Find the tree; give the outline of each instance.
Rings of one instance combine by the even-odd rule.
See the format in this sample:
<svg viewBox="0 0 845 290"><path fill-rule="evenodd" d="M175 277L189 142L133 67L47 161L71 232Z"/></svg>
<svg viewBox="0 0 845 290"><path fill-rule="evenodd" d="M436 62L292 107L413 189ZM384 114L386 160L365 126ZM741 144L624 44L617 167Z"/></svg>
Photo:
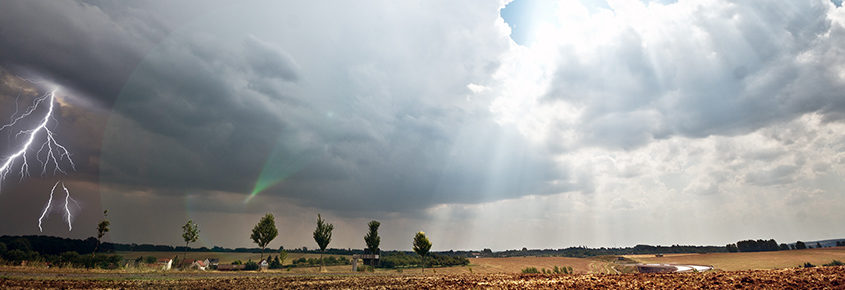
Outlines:
<svg viewBox="0 0 845 290"><path fill-rule="evenodd" d="M109 230L110 222L107 218L107 216L108 210L104 210L103 215L104 213L104 217L103 219L98 225L97 229L98 233L97 242L93 252L92 253L92 258L94 257L103 237Z"/></svg>
<svg viewBox="0 0 845 290"><path fill-rule="evenodd" d="M805 249L807 248L805 243L801 241L797 241L795 247L797 249Z"/></svg>
<svg viewBox="0 0 845 290"><path fill-rule="evenodd" d="M261 254L261 260L263 260L263 254L266 247L278 234L278 231L275 225L274 216L270 213L266 214L252 230L251 239L262 249Z"/></svg>
<svg viewBox="0 0 845 290"><path fill-rule="evenodd" d="M197 242L199 232L198 225L193 223L192 220L190 220L182 227L183 231L182 237L186 243L185 250L183 257L183 259L187 259L187 255L188 247L189 243Z"/></svg>
<svg viewBox="0 0 845 290"><path fill-rule="evenodd" d="M320 214L318 214L317 225L313 235L315 241L318 245L321 251L320 256L321 267L321 271L325 271L323 260L323 253L325 252L325 248L327 247L331 240L333 225L327 223L322 219Z"/></svg>
<svg viewBox="0 0 845 290"><path fill-rule="evenodd" d="M368 223L369 231L365 236L364 239L370 254L377 255L379 254L379 250L380 238L378 234L378 229L380 225L380 222L373 220ZM375 259L371 259L371 266L375 266Z"/></svg>
<svg viewBox="0 0 845 290"><path fill-rule="evenodd" d="M816 248L822 248L822 246L819 241L818 243L817 241Z"/></svg>
<svg viewBox="0 0 845 290"><path fill-rule="evenodd" d="M425 258L429 251L431 247L431 243L426 236L424 232L420 231L414 236L413 241L413 250L419 255L420 255L423 262L423 271L424 273L425 262Z"/></svg>
<svg viewBox="0 0 845 290"><path fill-rule="evenodd" d="M288 254L286 250L282 249L281 249L279 253L278 258L280 261L280 265L282 265L283 266Z"/></svg>

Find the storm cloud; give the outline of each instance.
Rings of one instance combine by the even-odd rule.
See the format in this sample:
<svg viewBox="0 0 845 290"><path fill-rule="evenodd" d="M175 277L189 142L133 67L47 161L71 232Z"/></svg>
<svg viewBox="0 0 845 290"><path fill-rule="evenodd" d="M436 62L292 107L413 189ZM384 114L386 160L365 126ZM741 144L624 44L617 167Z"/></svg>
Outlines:
<svg viewBox="0 0 845 290"><path fill-rule="evenodd" d="M265 212L275 212L292 233L306 233L316 211L353 228L371 218L386 219L387 247L406 247L405 235L418 229L449 238L435 248L565 247L578 244L625 245L636 243L723 243L745 238L746 228L713 229L711 236L686 232L692 241L639 229L635 222L684 231L684 224L664 222L689 213L703 229L732 217L745 204L750 224L763 233L777 222L798 229L796 217L830 217L835 210L807 198L844 199L834 180L844 172L842 121L845 111L845 10L827 1L732 3L725 1L613 1L547 1L543 13L501 11L512 1L424 2L285 3L151 2L118 4L102 1L33 2L9 1L0 12L0 65L5 70L0 112L10 115L23 87L31 98L40 83L26 85L22 78L36 79L62 87L61 131L83 162L71 177L90 199L89 205L112 209L115 226L116 242L171 242L179 238L133 232L124 228L156 231L159 225L177 225L185 215L241 227ZM249 241L209 228L206 244L242 246ZM773 231L777 238L825 235L824 224L795 233ZM763 199L788 214L774 218L750 201ZM358 247L357 230L343 229L339 247ZM300 246L309 243L306 234L282 238L283 245ZM3 203L25 198L34 208L38 195L6 194ZM28 233L28 225L0 227L10 233ZM29 191L38 185L26 183L11 187ZM503 232L516 233L525 240L501 237ZM80 223L96 220L94 214L80 217ZM168 212L144 220L153 211ZM24 214L10 209L6 217ZM495 243L479 237L499 237Z"/></svg>

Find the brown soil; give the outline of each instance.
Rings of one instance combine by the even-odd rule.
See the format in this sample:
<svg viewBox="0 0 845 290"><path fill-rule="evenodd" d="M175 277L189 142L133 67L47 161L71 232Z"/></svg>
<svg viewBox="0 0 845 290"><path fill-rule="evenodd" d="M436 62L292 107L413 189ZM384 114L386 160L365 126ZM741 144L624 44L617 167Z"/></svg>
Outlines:
<svg viewBox="0 0 845 290"><path fill-rule="evenodd" d="M302 288L340 289L355 288L428 289L502 288L509 289L542 288L662 289L669 288L696 289L704 288L713 289L738 288L767 289L845 289L845 266L791 269L693 273L604 275L598 274L560 275L522 274L440 274L418 275L339 275L335 274L321 275L236 275L204 276L195 278L146 276L142 278L124 277L99 278L69 277L52 274L47 277L40 275L32 277L16 275L10 276L0 272L0 288L9 289L28 288L180 288L229 289Z"/></svg>

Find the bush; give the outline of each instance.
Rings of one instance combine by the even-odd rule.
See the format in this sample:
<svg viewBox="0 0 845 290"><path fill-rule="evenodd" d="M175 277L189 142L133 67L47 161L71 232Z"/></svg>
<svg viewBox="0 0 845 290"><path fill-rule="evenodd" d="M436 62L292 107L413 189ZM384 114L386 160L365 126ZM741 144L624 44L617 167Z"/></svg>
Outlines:
<svg viewBox="0 0 845 290"><path fill-rule="evenodd" d="M539 274L540 272L537 268L533 267L530 267L522 269L522 273L525 274Z"/></svg>
<svg viewBox="0 0 845 290"><path fill-rule="evenodd" d="M243 264L243 262L239 260L237 260L231 263L233 265L239 265Z"/></svg>
<svg viewBox="0 0 845 290"><path fill-rule="evenodd" d="M19 249L13 249L8 251L3 255L5 259L14 263L17 264L25 260L34 260L38 257L37 253L30 251L26 251Z"/></svg>
<svg viewBox="0 0 845 290"><path fill-rule="evenodd" d="M157 262L157 258L153 256L148 256L144 258L144 263L149 264L153 264Z"/></svg>
<svg viewBox="0 0 845 290"><path fill-rule="evenodd" d="M72 251L68 251L61 254L59 260L59 264L62 266L68 265L68 266L72 265L78 261L80 257L80 255L76 252Z"/></svg>
<svg viewBox="0 0 845 290"><path fill-rule="evenodd" d="M16 248L0 254L1 259L14 264L19 264L23 261L36 262L42 262L63 267L67 266L91 268L116 269L125 261L121 256L115 255L98 255L94 257L87 255L80 255L74 251L66 251L59 254L43 255L31 250L26 250L20 249L28 247L26 240L20 240L14 243Z"/></svg>
<svg viewBox="0 0 845 290"><path fill-rule="evenodd" d="M380 267L387 268L414 267L422 266L423 261L418 255L407 255L401 252L393 253L383 255L380 260ZM463 266L469 264L469 260L464 257L454 256L431 255L425 258L425 262L426 266L436 267L437 266Z"/></svg>
<svg viewBox="0 0 845 290"><path fill-rule="evenodd" d="M837 260L834 260L831 262L823 265L826 266L840 266L845 265L845 263L842 262Z"/></svg>
<svg viewBox="0 0 845 290"><path fill-rule="evenodd" d="M319 258L307 258L309 259L303 258L296 259L292 261L292 264L297 267L314 266L322 265ZM328 266L335 265L347 265L351 264L349 260L341 257L332 256L328 256L323 259L324 263Z"/></svg>
<svg viewBox="0 0 845 290"><path fill-rule="evenodd" d="M279 269L283 268L283 266L278 256L277 256L267 260L271 261L269 263L269 268L272 269Z"/></svg>
<svg viewBox="0 0 845 290"><path fill-rule="evenodd" d="M805 262L803 266L805 268L811 268L816 266L808 262Z"/></svg>
<svg viewBox="0 0 845 290"><path fill-rule="evenodd" d="M258 270L259 268L259 267L258 263L251 260L249 260L244 264L245 266L244 270Z"/></svg>
<svg viewBox="0 0 845 290"><path fill-rule="evenodd" d="M561 267L555 266L552 272L556 274L572 274L573 272L572 267L567 266L563 266Z"/></svg>

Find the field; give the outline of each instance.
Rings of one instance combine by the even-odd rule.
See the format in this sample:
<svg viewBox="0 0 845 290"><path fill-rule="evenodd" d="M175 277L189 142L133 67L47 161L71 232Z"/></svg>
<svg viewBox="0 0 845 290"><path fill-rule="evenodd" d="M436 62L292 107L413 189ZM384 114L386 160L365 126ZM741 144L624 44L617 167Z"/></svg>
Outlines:
<svg viewBox="0 0 845 290"><path fill-rule="evenodd" d="M712 265L718 270L730 271L764 269L778 269L796 267L808 262L818 266L836 260L845 262L845 247L768 252L738 253L678 254L667 254L662 257L651 255L629 255L625 257L639 262L653 264L679 264ZM556 267L571 266L575 273L615 274L626 271L625 267L610 260L595 258L541 257L510 257L508 258L470 258L470 265L461 267L452 267L429 269L424 271L441 274L502 273L519 273L526 267L551 270ZM230 263L236 260L246 261L250 259L258 261L261 254L247 253L189 252L188 258L219 258L221 263ZM171 257L184 254L181 252L117 252L129 260L141 256L154 256L158 258ZM377 272L416 274L422 273L422 268L397 270L393 269L378 269ZM328 273L351 273L351 265L327 266ZM318 254L289 253L285 265L300 257L317 258ZM315 267L299 267L290 269L290 273L315 273L320 271ZM333 255L337 257L349 257L347 256Z"/></svg>
<svg viewBox="0 0 845 290"><path fill-rule="evenodd" d="M807 262L817 265L828 263L835 259L840 261L845 262L845 247L811 249L769 252L730 253L688 254L668 254L663 257L656 257L653 255L630 255L625 257L645 263L668 264L688 264L711 265L720 270L730 271L741 270L768 269L779 269L799 266Z"/></svg>
<svg viewBox="0 0 845 290"><path fill-rule="evenodd" d="M382 274L345 275L335 274L301 274L291 275L255 272L249 273L194 273L188 272L133 274L107 273L69 273L60 275L9 271L0 267L0 288L157 288L249 289L287 288L354 289L382 288L403 289L455 289L478 288L513 289L588 288L617 289L663 289L668 288L691 289L757 288L772 289L798 288L805 289L829 289L845 287L845 266L791 269L743 271L719 271L698 273L648 274L624 274L614 275L592 274L558 275L528 274L405 274L398 275Z"/></svg>
<svg viewBox="0 0 845 290"><path fill-rule="evenodd" d="M559 267L568 266L573 268L574 273L615 273L609 270L610 264L596 259L573 258L563 257L510 257L508 258L480 258L470 259L470 265L473 266L473 272L480 273L520 273L523 268L530 267L534 267L538 269L546 268L550 270L557 266Z"/></svg>
<svg viewBox="0 0 845 290"><path fill-rule="evenodd" d="M328 267L327 272L320 273L318 267L294 268L290 270L243 271L235 272L162 270L129 268L117 270L93 270L36 266L0 266L0 288L200 288L223 289L300 288L327 288L332 289L355 288L386 288L409 289L432 288L446 289L479 288L519 289L528 288L601 288L610 289L627 288L644 289L677 288L689 289L710 288L715 289L744 287L777 289L790 288L829 288L845 289L845 266L832 266L805 268L796 267L806 262L821 265L834 260L845 260L845 247L774 252L693 254L673 254L658 258L651 255L632 255L627 257L645 263L697 264L713 265L717 270L698 273L643 274L618 274L628 262L616 261L616 257L582 258L544 257L472 258L469 266L427 269L422 274L421 269L379 269L375 272L353 273L349 265ZM257 254L241 253L189 253L189 257L218 258L225 263L236 260L258 259ZM520 274L521 270L526 267L551 269L555 267L571 266L576 274ZM172 257L176 252L141 252L137 253L119 253L128 258L143 256ZM289 254L289 258L314 257L315 254Z"/></svg>

